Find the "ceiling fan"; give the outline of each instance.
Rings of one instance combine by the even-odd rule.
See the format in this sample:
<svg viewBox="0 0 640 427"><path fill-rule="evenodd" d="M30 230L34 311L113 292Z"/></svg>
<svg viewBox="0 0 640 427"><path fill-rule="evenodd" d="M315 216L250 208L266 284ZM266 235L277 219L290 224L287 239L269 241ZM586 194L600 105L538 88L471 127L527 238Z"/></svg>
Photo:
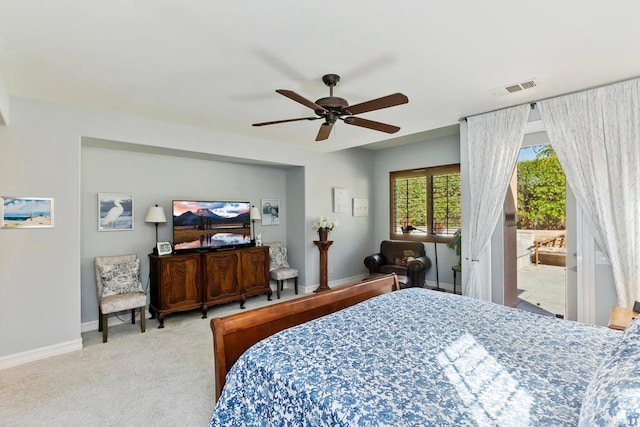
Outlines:
<svg viewBox="0 0 640 427"><path fill-rule="evenodd" d="M330 96L321 98L313 102L291 90L277 89L276 92L314 110L315 116L256 123L252 126L262 126L296 121L324 119L317 135L316 141L326 140L329 136L335 122L339 119L348 124L388 133L395 133L399 131L399 127L358 117L354 115L408 103L408 97L401 93L396 93L350 106L345 98L333 97L333 89L340 80L340 76L333 74L327 74L322 77L323 83L330 88Z"/></svg>

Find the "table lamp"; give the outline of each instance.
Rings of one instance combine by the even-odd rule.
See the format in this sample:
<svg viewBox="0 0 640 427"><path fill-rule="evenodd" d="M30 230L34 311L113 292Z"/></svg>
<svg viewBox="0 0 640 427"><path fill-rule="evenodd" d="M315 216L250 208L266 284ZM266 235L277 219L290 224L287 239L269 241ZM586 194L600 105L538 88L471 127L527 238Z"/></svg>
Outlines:
<svg viewBox="0 0 640 427"><path fill-rule="evenodd" d="M252 222L252 240L255 244L255 221L261 219L261 215L259 209L252 205L250 211L250 218Z"/></svg>
<svg viewBox="0 0 640 427"><path fill-rule="evenodd" d="M145 222L150 223L154 223L156 231L156 246L158 242L158 227L159 223L163 223L167 222L165 214L164 209L157 204L154 206L150 207L145 218ZM154 247L154 254L157 249L158 248Z"/></svg>

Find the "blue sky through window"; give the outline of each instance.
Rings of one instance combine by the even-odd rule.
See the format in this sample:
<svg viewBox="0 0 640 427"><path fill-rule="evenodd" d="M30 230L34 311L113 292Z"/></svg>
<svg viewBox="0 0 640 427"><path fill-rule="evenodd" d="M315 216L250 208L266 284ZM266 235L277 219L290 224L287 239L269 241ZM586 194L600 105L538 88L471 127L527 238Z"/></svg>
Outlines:
<svg viewBox="0 0 640 427"><path fill-rule="evenodd" d="M538 152L546 145L536 145L538 146L534 146L524 147L520 150L517 161L519 162L521 161L532 160L536 158L537 152Z"/></svg>

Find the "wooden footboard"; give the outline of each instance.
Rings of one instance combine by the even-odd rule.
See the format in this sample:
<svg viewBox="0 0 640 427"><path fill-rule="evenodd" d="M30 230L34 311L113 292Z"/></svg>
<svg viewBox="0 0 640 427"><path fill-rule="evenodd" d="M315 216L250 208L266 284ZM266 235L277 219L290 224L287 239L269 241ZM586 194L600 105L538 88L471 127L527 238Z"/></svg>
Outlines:
<svg viewBox="0 0 640 427"><path fill-rule="evenodd" d="M216 389L216 402L219 397L225 382L226 375L236 361L249 347L263 339L280 331L356 304L373 297L398 289L397 277L392 274L371 279L323 292L224 317L213 318L210 323L213 334L214 360L214 366Z"/></svg>

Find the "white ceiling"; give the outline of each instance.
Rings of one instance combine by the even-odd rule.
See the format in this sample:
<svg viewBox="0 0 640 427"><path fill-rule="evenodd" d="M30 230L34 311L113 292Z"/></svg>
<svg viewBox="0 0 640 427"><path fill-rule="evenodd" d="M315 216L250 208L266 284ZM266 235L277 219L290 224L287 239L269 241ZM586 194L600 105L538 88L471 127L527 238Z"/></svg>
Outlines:
<svg viewBox="0 0 640 427"><path fill-rule="evenodd" d="M0 74L10 95L90 107L194 125L324 151L367 145L371 148L412 141L453 128L461 117L639 76L640 1L565 0L401 1L380 0L337 2L289 0L264 1L174 0L0 0ZM327 142L314 142L320 121L305 121L252 128L251 123L314 115L311 110L273 91L287 88L313 101L330 93L320 78L329 72L343 77L334 93L353 104L397 92L407 94L410 103L364 114L360 117L400 126L400 132L391 135L338 122ZM540 86L509 95L495 96L493 90L536 77Z"/></svg>

